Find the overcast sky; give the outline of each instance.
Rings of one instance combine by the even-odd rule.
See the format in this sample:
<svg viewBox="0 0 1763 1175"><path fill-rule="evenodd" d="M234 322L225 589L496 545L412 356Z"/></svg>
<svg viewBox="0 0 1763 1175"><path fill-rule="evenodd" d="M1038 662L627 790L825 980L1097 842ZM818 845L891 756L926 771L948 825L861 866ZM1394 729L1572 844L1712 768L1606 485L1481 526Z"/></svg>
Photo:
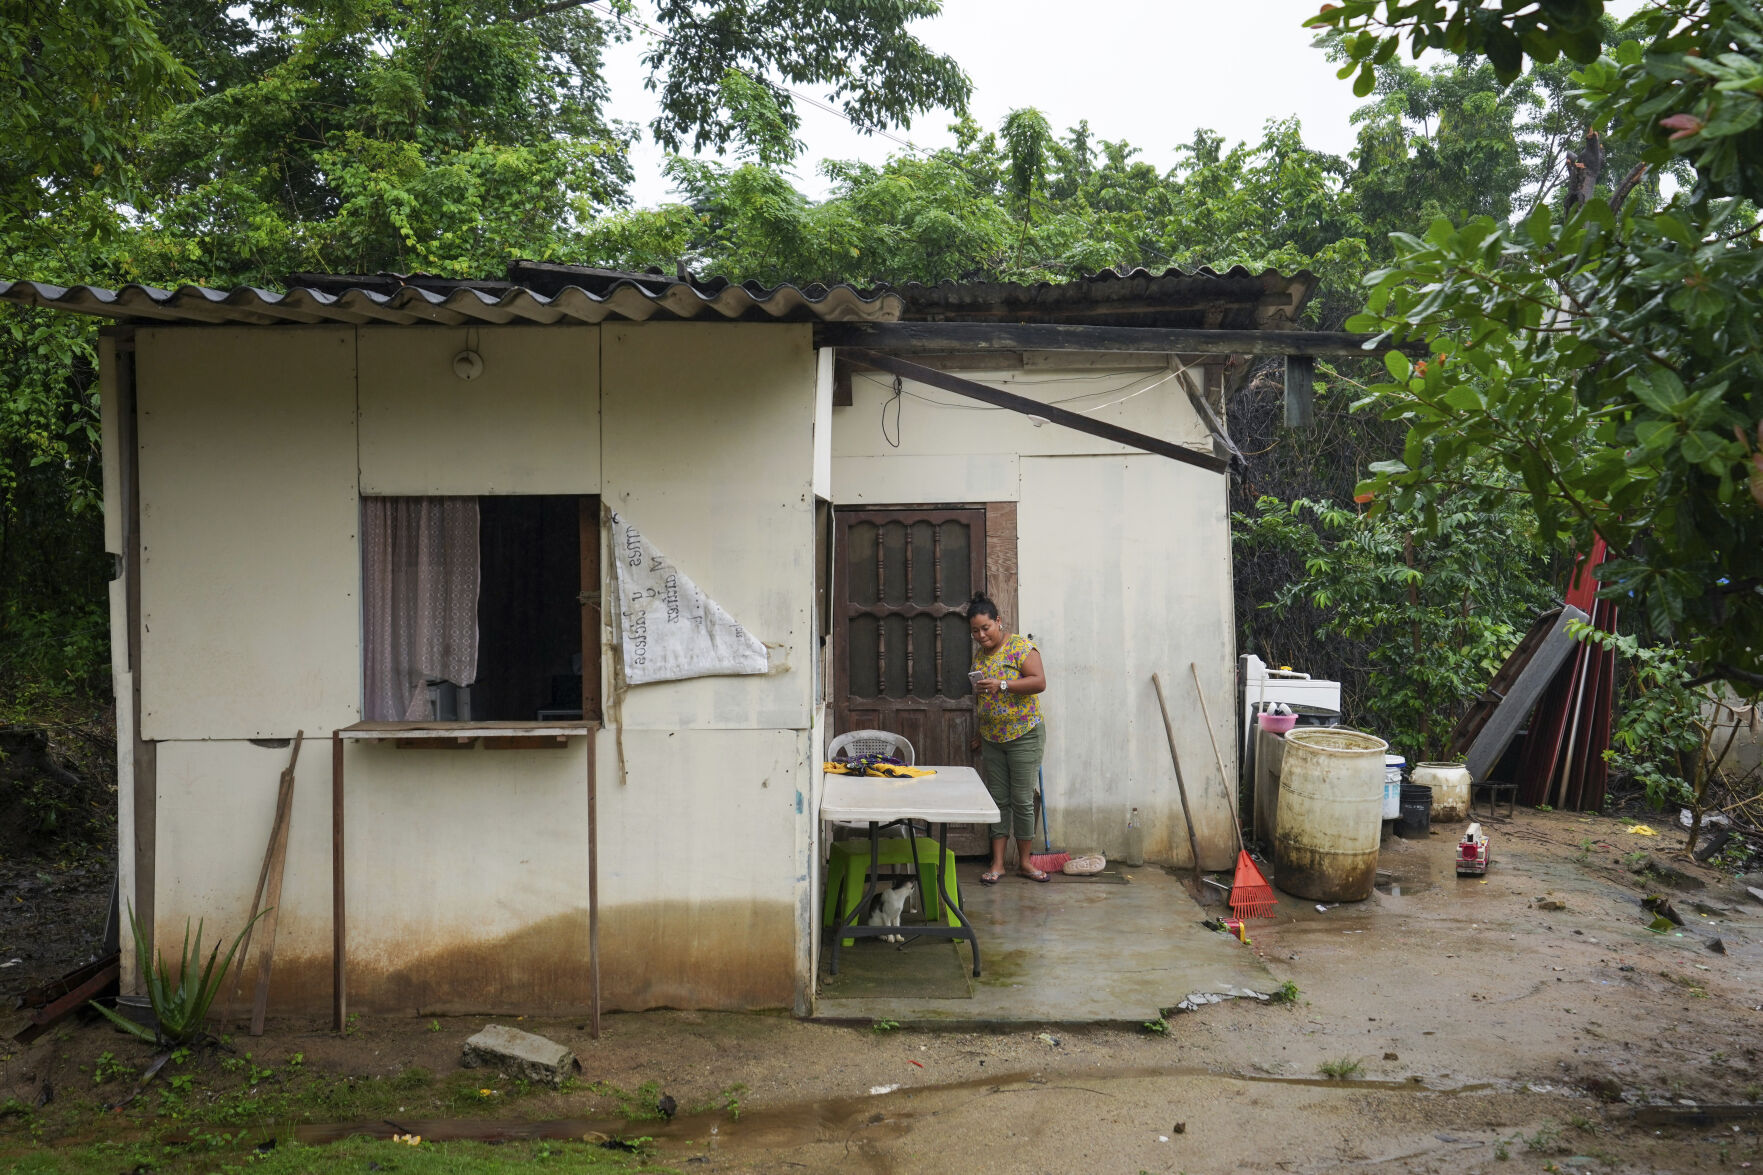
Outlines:
<svg viewBox="0 0 1763 1175"><path fill-rule="evenodd" d="M1126 139L1144 152L1139 157L1163 170L1174 162L1175 150L1203 126L1222 133L1228 142L1259 138L1267 119L1301 117L1306 144L1343 155L1355 142L1347 116L1356 105L1349 80L1339 80L1300 22L1320 7L1319 0L1089 0L1077 5L1039 0L944 0L944 13L915 27L916 34L934 49L954 56L975 83L970 112L985 128L995 131L1011 108L1038 106L1059 133L1087 118L1097 138ZM799 187L817 198L827 193L815 167L822 158L857 158L877 163L903 148L882 137L861 135L839 118L799 102L806 153L794 167ZM614 48L608 71L615 116L647 125L655 111L640 61L643 33L630 44ZM634 154L636 203L650 206L671 197L661 171L664 153L645 141ZM932 111L897 135L923 147L949 145L948 111Z"/></svg>

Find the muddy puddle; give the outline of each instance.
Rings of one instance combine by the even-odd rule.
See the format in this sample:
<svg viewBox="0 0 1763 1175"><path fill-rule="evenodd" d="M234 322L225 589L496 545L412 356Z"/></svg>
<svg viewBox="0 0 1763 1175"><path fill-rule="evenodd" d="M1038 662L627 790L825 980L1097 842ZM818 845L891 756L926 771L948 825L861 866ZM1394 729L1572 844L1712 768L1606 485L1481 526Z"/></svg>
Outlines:
<svg viewBox="0 0 1763 1175"><path fill-rule="evenodd" d="M758 1154L830 1141L846 1141L861 1133L871 1143L908 1134L917 1120L935 1117L977 1098L1043 1091L1104 1092L1095 1086L1150 1079L1190 1079L1227 1085L1238 1083L1330 1089L1345 1093L1382 1092L1439 1098L1499 1092L1505 1085L1488 1081L1441 1086L1416 1076L1407 1080L1341 1079L1219 1072L1199 1066L1157 1066L1114 1070L1087 1080L1026 1073L929 1086L878 1087L866 1096L839 1098L747 1112L732 1120L720 1112L678 1117L670 1121L630 1122L612 1118L568 1118L531 1122L491 1119L398 1119L298 1126L283 1136L305 1144L323 1144L353 1137L390 1138L394 1135L418 1135L425 1141L517 1142L522 1141L577 1141L621 1150L640 1142L670 1157L714 1151L732 1155Z"/></svg>
<svg viewBox="0 0 1763 1175"><path fill-rule="evenodd" d="M1377 893L1390 897L1415 896L1433 889L1434 885L1430 864L1423 862L1416 866L1411 866L1400 873L1396 873L1380 870L1376 878L1375 886Z"/></svg>

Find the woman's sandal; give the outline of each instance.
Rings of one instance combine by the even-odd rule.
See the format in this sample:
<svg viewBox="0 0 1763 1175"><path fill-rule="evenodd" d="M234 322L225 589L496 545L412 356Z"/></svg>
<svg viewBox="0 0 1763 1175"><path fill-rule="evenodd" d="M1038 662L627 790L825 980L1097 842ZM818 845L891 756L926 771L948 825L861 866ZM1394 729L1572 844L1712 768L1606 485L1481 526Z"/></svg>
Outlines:
<svg viewBox="0 0 1763 1175"><path fill-rule="evenodd" d="M979 879L981 884L989 886L995 885L1001 880L1004 875L1003 871L988 871L980 875Z"/></svg>
<svg viewBox="0 0 1763 1175"><path fill-rule="evenodd" d="M1020 875L1026 879L1039 883L1047 883L1050 879L1048 872L1032 868L1020 871Z"/></svg>

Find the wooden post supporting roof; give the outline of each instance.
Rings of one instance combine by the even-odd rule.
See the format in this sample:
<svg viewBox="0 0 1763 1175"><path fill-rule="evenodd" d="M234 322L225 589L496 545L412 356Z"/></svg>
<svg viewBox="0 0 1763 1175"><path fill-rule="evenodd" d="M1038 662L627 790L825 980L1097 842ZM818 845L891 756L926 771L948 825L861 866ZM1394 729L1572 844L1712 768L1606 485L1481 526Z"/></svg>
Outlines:
<svg viewBox="0 0 1763 1175"><path fill-rule="evenodd" d="M862 349L842 349L841 353L854 363L1060 425L1091 435L1215 472L1224 472L1229 462L1214 455L1103 422L1090 417L892 356Z"/></svg>
<svg viewBox="0 0 1763 1175"><path fill-rule="evenodd" d="M1285 357L1284 379L1285 401L1285 425L1291 428L1307 428L1313 424L1315 357L1304 355L1290 354Z"/></svg>

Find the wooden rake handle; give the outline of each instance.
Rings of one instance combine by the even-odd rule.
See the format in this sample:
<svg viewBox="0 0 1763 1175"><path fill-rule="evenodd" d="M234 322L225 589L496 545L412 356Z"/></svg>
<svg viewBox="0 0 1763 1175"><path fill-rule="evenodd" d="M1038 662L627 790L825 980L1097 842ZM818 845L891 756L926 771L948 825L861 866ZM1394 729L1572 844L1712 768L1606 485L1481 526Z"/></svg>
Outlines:
<svg viewBox="0 0 1763 1175"><path fill-rule="evenodd" d="M1204 720L1220 774L1221 784L1229 801L1229 806L1237 837L1240 852L1246 848L1238 812L1238 799L1231 785L1230 778L1224 766L1197 670L1197 664L1190 661L1190 670L1194 680Z"/></svg>
<svg viewBox="0 0 1763 1175"><path fill-rule="evenodd" d="M1191 812L1183 778L1176 741L1159 676L1153 672L1152 679L1158 700L1182 804L1184 820L1193 860L1193 870L1196 886L1201 884L1200 860Z"/></svg>

